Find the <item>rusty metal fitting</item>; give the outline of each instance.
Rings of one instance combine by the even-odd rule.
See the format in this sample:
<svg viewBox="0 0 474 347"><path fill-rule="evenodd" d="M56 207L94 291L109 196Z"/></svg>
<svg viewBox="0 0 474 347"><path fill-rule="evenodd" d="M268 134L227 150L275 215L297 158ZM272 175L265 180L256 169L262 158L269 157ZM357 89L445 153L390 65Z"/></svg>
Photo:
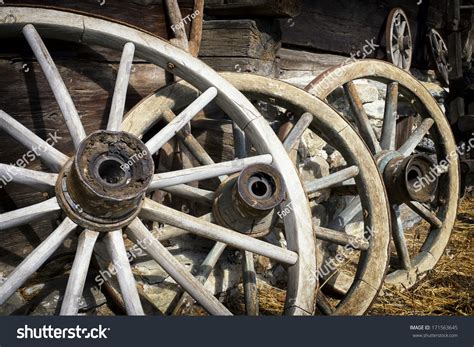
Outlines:
<svg viewBox="0 0 474 347"><path fill-rule="evenodd" d="M81 144L75 156L61 171L56 190L59 202L71 219L85 228L100 231L110 231L123 227L136 217L140 209L144 196L153 177L154 165L151 155L145 145L133 135L123 132L98 131L87 137Z"/></svg>
<svg viewBox="0 0 474 347"><path fill-rule="evenodd" d="M415 201L422 203L429 202L434 199L438 184L438 174L435 172L436 166L435 162L428 156L424 154L417 154L405 158L401 156L391 159L386 166L383 172L383 176L389 195L390 200L394 203L401 203Z"/></svg>
<svg viewBox="0 0 474 347"><path fill-rule="evenodd" d="M216 192L216 196L213 207L213 214L218 224L254 237L261 237L266 235L271 231L271 227L275 221L275 207L279 205L285 197L285 192L281 175L278 171L271 166L263 164L258 164L247 167L239 174L232 175L222 183Z"/></svg>

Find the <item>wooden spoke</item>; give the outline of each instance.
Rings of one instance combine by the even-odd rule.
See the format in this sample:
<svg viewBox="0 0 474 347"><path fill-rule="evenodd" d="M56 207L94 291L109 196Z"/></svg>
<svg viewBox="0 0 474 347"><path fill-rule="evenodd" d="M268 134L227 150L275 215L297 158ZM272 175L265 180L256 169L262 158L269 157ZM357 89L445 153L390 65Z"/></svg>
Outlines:
<svg viewBox="0 0 474 347"><path fill-rule="evenodd" d="M217 88L211 87L203 93L192 103L186 108L182 112L146 143L146 145L151 153L154 154L180 130L190 122L193 117L197 114L217 96Z"/></svg>
<svg viewBox="0 0 474 347"><path fill-rule="evenodd" d="M385 108L381 139L380 145L383 150L395 150L396 144L397 113L398 103L398 82L392 82L387 85Z"/></svg>
<svg viewBox="0 0 474 347"><path fill-rule="evenodd" d="M351 235L349 235L343 232L333 230L315 225L313 228L316 232L316 238L322 240L334 243L343 246L349 246L353 249L365 251L369 249L369 242L365 238L361 238Z"/></svg>
<svg viewBox="0 0 474 347"><path fill-rule="evenodd" d="M198 271L195 277L200 283L205 284L222 254L226 248L226 244L220 242L216 242L214 246L208 254L203 263L199 267ZM186 292L181 296L172 313L176 315L181 314L186 314L188 310L194 302L194 299Z"/></svg>
<svg viewBox="0 0 474 347"><path fill-rule="evenodd" d="M48 167L57 172L61 169L64 164L68 161L68 157L64 154L60 152L52 146L46 141L42 139L2 110L0 110L0 129L2 129L36 155L42 159L42 160Z"/></svg>
<svg viewBox="0 0 474 347"><path fill-rule="evenodd" d="M295 252L281 248L260 240L250 237L186 214L160 204L146 198L140 215L145 219L163 222L188 231L202 237L225 243L233 247L243 250L247 250L287 264L293 265L298 261L298 256Z"/></svg>
<svg viewBox="0 0 474 347"><path fill-rule="evenodd" d="M227 175L242 171L242 170L250 165L259 164L271 164L273 159L271 155L262 155L210 165L163 173L155 174L149 190L154 190L181 184L204 180L224 175Z"/></svg>
<svg viewBox="0 0 474 347"><path fill-rule="evenodd" d="M195 202L207 205L212 204L214 200L214 196L215 196L214 192L198 188L183 184L179 185L162 188L162 190L167 192L173 195L188 199Z"/></svg>
<svg viewBox="0 0 474 347"><path fill-rule="evenodd" d="M407 205L408 206L416 213L431 225L432 227L437 228L441 228L443 224L443 222L437 217L435 213L430 210L420 203L419 202L411 201L413 202L408 202Z"/></svg>
<svg viewBox="0 0 474 347"><path fill-rule="evenodd" d="M104 239L108 251L112 260L114 268L117 274L117 277L125 305L126 309L128 315L144 315L144 313L136 285L135 279L132 272L126 251L121 230L117 230L112 232L108 232Z"/></svg>
<svg viewBox="0 0 474 347"><path fill-rule="evenodd" d="M247 157L247 148L246 137L245 132L241 130L239 126L234 122L233 123L233 134L234 146L235 154L234 156L237 160L238 158L242 159L246 157Z"/></svg>
<svg viewBox="0 0 474 347"><path fill-rule="evenodd" d="M0 164L0 186L8 184L10 182L29 186L33 188L41 191L49 189L54 188L55 185L58 178L58 174L47 173L26 169L12 165Z"/></svg>
<svg viewBox="0 0 474 347"><path fill-rule="evenodd" d="M414 132L410 136L407 140L397 151L406 157L412 154L413 152L429 131L434 124L434 120L431 118L425 118L422 122Z"/></svg>
<svg viewBox="0 0 474 347"><path fill-rule="evenodd" d="M324 177L316 179L312 181L305 182L305 189L307 194L311 194L323 189L331 188L331 187L342 184L346 181L355 177L359 174L359 168L356 166L352 166L334 173L328 175Z"/></svg>
<svg viewBox="0 0 474 347"><path fill-rule="evenodd" d="M371 124L366 113L361 100L358 94L355 84L351 81L344 85L344 90L349 102L350 107L355 121L359 131L362 137L365 141L369 147L373 154L375 154L381 151L381 148Z"/></svg>
<svg viewBox="0 0 474 347"><path fill-rule="evenodd" d="M84 128L81 122L80 117L77 111L70 95L61 77L57 68L40 36L33 25L27 24L23 29L23 33L29 44L52 90L56 100L60 108L70 133L76 149L78 148L80 143L86 136Z"/></svg>
<svg viewBox="0 0 474 347"><path fill-rule="evenodd" d="M400 214L400 210L398 205L394 205L391 212L392 224L392 231L393 239L397 253L400 264L402 268L407 270L411 268L411 264L408 250L405 238L404 231Z"/></svg>
<svg viewBox="0 0 474 347"><path fill-rule="evenodd" d="M345 227L348 224L352 221L359 215L362 213L362 208L361 204L360 197L355 197L341 213L339 213L329 225L328 228L333 229L337 231L342 231Z"/></svg>
<svg viewBox="0 0 474 347"><path fill-rule="evenodd" d="M120 131L124 113L126 98L130 75L131 67L132 67L135 49L135 45L129 41L124 46L118 71L112 102L108 123L107 130L112 131Z"/></svg>
<svg viewBox="0 0 474 347"><path fill-rule="evenodd" d="M319 290L317 296L316 303L318 308L324 315L328 315L329 316L333 314L334 310L325 294L323 294L321 290Z"/></svg>
<svg viewBox="0 0 474 347"><path fill-rule="evenodd" d="M160 266L198 302L210 313L214 315L231 315L231 312L198 281L158 240L156 240L146 227L139 219L135 219L128 227L127 232L131 239L153 258ZM145 244L146 240L146 247L142 246Z"/></svg>
<svg viewBox="0 0 474 347"><path fill-rule="evenodd" d="M18 289L24 284L26 280L38 270L44 263L72 233L76 229L77 225L68 218L66 218L53 233L52 233L22 261L20 265L16 267L6 280L0 287L0 306Z"/></svg>
<svg viewBox="0 0 474 347"><path fill-rule="evenodd" d="M92 231L84 230L79 237L75 258L73 263L61 308L60 315L77 315L80 307L79 307L91 259L95 244L100 233Z"/></svg>
<svg viewBox="0 0 474 347"><path fill-rule="evenodd" d="M3 230L27 224L33 221L37 220L54 212L60 210L60 207L58 203L55 197L40 203L8 212L0 214L0 230Z"/></svg>
<svg viewBox="0 0 474 347"><path fill-rule="evenodd" d="M243 283L245 301L246 314L250 316L258 316L259 312L259 305L258 296L257 281L254 262L253 253L246 251L242 251Z"/></svg>
<svg viewBox="0 0 474 347"><path fill-rule="evenodd" d="M306 129L309 127L313 119L313 115L309 113L304 113L300 118L286 138L283 143L283 145L286 151L289 152L294 149L298 145L301 138Z"/></svg>
<svg viewBox="0 0 474 347"><path fill-rule="evenodd" d="M158 230L157 233L156 238L160 241L164 241L187 234L189 234L189 231L178 227L175 227L171 225L167 225L167 226L163 228ZM199 218L210 223L213 222L213 217L211 212L200 217Z"/></svg>

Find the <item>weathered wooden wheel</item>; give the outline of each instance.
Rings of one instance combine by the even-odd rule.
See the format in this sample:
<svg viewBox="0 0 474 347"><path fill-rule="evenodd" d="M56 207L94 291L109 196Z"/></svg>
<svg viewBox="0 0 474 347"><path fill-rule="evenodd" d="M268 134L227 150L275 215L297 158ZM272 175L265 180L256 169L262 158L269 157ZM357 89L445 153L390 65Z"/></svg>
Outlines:
<svg viewBox="0 0 474 347"><path fill-rule="evenodd" d="M320 313L327 314L354 315L363 314L370 306L377 294L383 282L388 260L388 246L390 238L390 220L385 192L375 163L370 153L352 128L335 111L320 100L301 90L283 82L264 77L249 74L229 73L221 73L224 77L256 104L264 103L268 105L284 108L286 112L291 112L296 118L291 122L286 116L277 117L273 116L269 120L273 125L280 128L280 134L284 134L284 146L295 160L302 134L307 128L311 129L310 133L321 138L321 142L330 147L343 158L344 164L321 176L306 175L305 187L314 211L321 207L325 199L320 195L329 195L330 190L340 188L347 182L355 185L349 195L351 199L344 210L341 209L320 224L316 222L316 213L314 228L318 242L318 273L324 282L318 294L317 305ZM169 116L183 108L189 99L196 93L196 89L183 81L165 87L142 101L127 115L126 122L131 132L140 134L162 119L171 120ZM247 313L258 314L258 301L256 297L256 284L255 275L243 277ZM358 206L363 205L364 222L358 234L347 234L343 227L347 218L353 213L354 203ZM205 282L212 268L222 254L224 248L218 243L206 258L197 275L200 281ZM193 136L189 134L182 134L184 143L199 161L202 146L189 140ZM237 157L244 156L248 147L242 145L246 141L235 131L233 139ZM247 267L248 256L243 256L244 273L255 272L252 266ZM189 297L183 296L180 301L179 308L189 306ZM292 207L286 204L281 206L281 213L291 214ZM352 268L347 266L347 258L353 260ZM353 252L350 256L340 249L347 251L349 247ZM332 262L339 257L347 257L342 261L335 261L336 265ZM171 193L183 196L183 192L171 191Z"/></svg>
<svg viewBox="0 0 474 347"><path fill-rule="evenodd" d="M431 29L428 35L429 41L429 48L430 56L434 64L436 69L436 73L438 77L446 87L449 85L449 68L450 70L449 62L448 49L446 44L439 32L434 29Z"/></svg>
<svg viewBox="0 0 474 347"><path fill-rule="evenodd" d="M386 48L387 60L400 68L408 71L410 69L413 52L411 32L407 16L401 8L393 8L388 16L385 35L386 39Z"/></svg>
<svg viewBox="0 0 474 347"><path fill-rule="evenodd" d="M391 203L393 240L396 251L396 258L391 263L391 268L387 278L387 283L400 284L406 287L413 285L421 276L434 267L442 255L447 244L456 216L459 193L459 161L454 138L445 116L436 102L425 87L409 74L390 64L374 60L365 60L330 69L311 82L305 89L312 94L331 101L347 98L349 116L375 157L384 179ZM370 121L360 98L355 81L360 79L369 79L380 83L379 88L386 94L382 128L379 135ZM396 140L399 103L403 102L411 108L415 127L406 141L397 144ZM430 225L406 231L402 225L403 219L400 215L402 209L411 210Z"/></svg>
<svg viewBox="0 0 474 347"><path fill-rule="evenodd" d="M239 249L263 255L288 266L289 280L285 310L285 314L311 314L314 309L314 294L317 286L314 241L310 211L303 188L293 164L277 137L253 105L236 89L203 63L159 38L133 28L106 20L73 13L48 9L1 6L0 11L0 35L10 37L24 35L36 57L54 93L73 141L75 150L71 157L60 152L4 111L0 111L0 128L28 149L44 148L39 154L41 160L50 168L51 172L39 172L4 164L0 165L1 175L10 175L12 182L54 191L55 197L40 203L0 214L0 229L4 230L33 222L60 210L64 217L59 227L14 269L0 287L0 304L4 304L13 293L44 264L66 238L75 236L78 230L79 241L60 314L73 315L77 312L95 242L104 242L114 264L127 313L133 315L144 314L122 237L122 231L153 258L210 314L227 315L231 312L199 282L151 233L142 221L160 221ZM185 183L239 172L256 164L264 165L281 180L280 189L285 189L287 202L295 204L295 212L284 220L288 243L287 248L279 247L159 204L146 197L148 190L178 187ZM99 130L87 136L71 97L41 37L85 43L96 44L123 51L109 118L106 130ZM244 159L175 171L153 176L154 166L151 155L156 152L213 99L245 133L258 155ZM137 55L192 83L201 92L195 93L177 117L145 143L139 139L141 132L121 123L134 50Z"/></svg>

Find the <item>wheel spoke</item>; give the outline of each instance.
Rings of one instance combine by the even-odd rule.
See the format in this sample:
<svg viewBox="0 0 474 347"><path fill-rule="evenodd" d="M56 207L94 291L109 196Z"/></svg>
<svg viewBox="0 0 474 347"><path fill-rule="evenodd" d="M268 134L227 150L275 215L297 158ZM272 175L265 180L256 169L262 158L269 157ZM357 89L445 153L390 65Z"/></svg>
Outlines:
<svg viewBox="0 0 474 347"><path fill-rule="evenodd" d="M141 212L141 216L145 219L159 221L186 230L202 237L225 243L238 249L250 251L287 264L293 265L298 261L298 256L295 252L281 248L260 240L251 237L205 221L201 219L194 217L157 203L149 199L146 199Z"/></svg>
<svg viewBox="0 0 474 347"><path fill-rule="evenodd" d="M108 232L104 239L115 269L128 316L129 315L144 315L144 313L140 300L134 276L131 269L123 239L121 230L117 230L112 232Z"/></svg>
<svg viewBox="0 0 474 347"><path fill-rule="evenodd" d="M235 154L234 156L237 160L238 158L242 159L246 157L247 157L247 148L246 137L245 132L241 130L239 126L234 122L233 123L233 137Z"/></svg>
<svg viewBox="0 0 474 347"><path fill-rule="evenodd" d="M243 279L243 283L245 302L246 311L247 315L254 316L259 316L259 308L258 295L257 282L254 261L253 257L253 253L247 251L243 251L242 254Z"/></svg>
<svg viewBox="0 0 474 347"><path fill-rule="evenodd" d="M319 310L325 315L332 315L334 311L334 310L325 294L323 294L321 290L319 290L317 296L316 303Z"/></svg>
<svg viewBox="0 0 474 347"><path fill-rule="evenodd" d="M397 119L398 97L398 82L392 82L387 85L386 97L386 101L384 114L382 131L381 140L381 148L384 150L395 150L396 142L396 131Z"/></svg>
<svg viewBox="0 0 474 347"><path fill-rule="evenodd" d="M250 165L259 164L272 164L272 155L261 155L258 156L241 159L215 164L192 168L158 174L154 174L154 178L150 186L150 190L154 190L177 185L214 178L219 176L232 174L241 171Z"/></svg>
<svg viewBox="0 0 474 347"><path fill-rule="evenodd" d="M308 128L311 123L313 119L313 115L309 113L304 113L300 118L286 138L283 143L283 145L286 151L289 152L292 150L298 145L301 138L306 129Z"/></svg>
<svg viewBox="0 0 474 347"><path fill-rule="evenodd" d="M434 120L431 118L425 118L422 122L414 132L410 136L407 140L397 151L406 157L412 154L413 152L429 131L434 124Z"/></svg>
<svg viewBox="0 0 474 347"><path fill-rule="evenodd" d="M67 217L52 233L21 262L8 277L4 283L0 287L0 306L18 289L23 285L25 281L39 269L44 263L60 246L67 237L69 237L76 228L78 226Z"/></svg>
<svg viewBox="0 0 474 347"><path fill-rule="evenodd" d="M373 154L375 154L381 151L381 147L377 140L375 133L369 120L360 98L357 91L355 84L351 81L344 85L344 89L348 99L351 110L360 133L362 137L365 141L369 147Z"/></svg>
<svg viewBox="0 0 474 347"><path fill-rule="evenodd" d="M226 248L226 244L220 242L216 242L214 246L208 254L204 261L200 266L195 277L200 283L205 284L222 254ZM188 309L191 307L195 300L186 292L181 296L172 313L176 315L181 314L186 314Z"/></svg>
<svg viewBox="0 0 474 347"><path fill-rule="evenodd" d="M231 315L231 312L198 281L159 241L157 241L146 227L139 219L136 219L128 226L127 233L134 242L138 245L142 245L146 239L146 247L142 246L143 249L179 284L198 302L211 314L216 315Z"/></svg>
<svg viewBox="0 0 474 347"><path fill-rule="evenodd" d="M435 213L430 210L420 203L418 202L412 201L405 204L411 209L426 221L433 227L437 228L441 228L443 224L441 220L437 217Z"/></svg>
<svg viewBox="0 0 474 347"><path fill-rule="evenodd" d="M68 157L64 154L60 152L52 146L46 141L42 139L2 110L0 110L0 129L5 131L29 150L34 152L34 154L41 158L48 167L58 172L67 161Z"/></svg>
<svg viewBox="0 0 474 347"><path fill-rule="evenodd" d="M400 217L400 210L398 205L394 205L391 212L392 224L392 229L393 239L397 253L400 264L402 268L407 270L411 268L411 264L408 250L405 238L404 231L401 218Z"/></svg>
<svg viewBox="0 0 474 347"><path fill-rule="evenodd" d="M192 118L196 115L217 96L217 88L211 87L202 94L176 117L152 138L145 144L153 155L180 130L191 121Z"/></svg>
<svg viewBox="0 0 474 347"><path fill-rule="evenodd" d="M347 224L348 224L361 214L362 208L360 197L355 197L341 213L339 213L329 225L328 228L333 229L337 231L342 231Z"/></svg>
<svg viewBox="0 0 474 347"><path fill-rule="evenodd" d="M359 174L359 168L356 166L352 166L342 170L314 180L305 182L305 189L307 194L311 194L323 189L331 188L331 187L342 184L342 183L355 177Z"/></svg>
<svg viewBox="0 0 474 347"><path fill-rule="evenodd" d="M50 199L43 202L26 207L18 209L13 211L7 212L0 214L0 230L3 230L27 224L31 222L39 219L61 209L58 203L56 197Z"/></svg>
<svg viewBox="0 0 474 347"><path fill-rule="evenodd" d="M110 131L120 131L124 113L126 98L130 75L130 73L133 62L135 47L133 43L129 42L124 45L124 46L121 58L116 81L107 128Z"/></svg>
<svg viewBox="0 0 474 347"><path fill-rule="evenodd" d="M44 172L26 169L12 165L0 164L0 184L6 185L9 182L26 185L39 190L46 190L51 188L55 186L58 176L57 174L47 173Z"/></svg>
<svg viewBox="0 0 474 347"><path fill-rule="evenodd" d="M198 188L183 184L179 185L162 188L162 190L171 194L177 196L188 199L194 202L201 203L207 205L214 203L214 196L215 196L214 192Z"/></svg>
<svg viewBox="0 0 474 347"><path fill-rule="evenodd" d="M407 29L407 23L404 21L402 21L400 25L400 28L398 32L399 35L403 35L405 32L406 27Z"/></svg>
<svg viewBox="0 0 474 347"><path fill-rule="evenodd" d="M40 65L47 80L52 90L56 100L60 108L70 133L76 149L78 148L80 143L86 136L84 128L81 122L80 117L77 111L70 95L61 77L57 68L40 36L33 25L27 24L23 29L23 33Z"/></svg>
<svg viewBox="0 0 474 347"><path fill-rule="evenodd" d="M369 248L369 243L365 238L361 238L351 235L349 235L343 232L321 227L316 225L313 227L316 232L316 238L322 240L334 243L343 246L349 246L353 249L365 251Z"/></svg>
<svg viewBox="0 0 474 347"><path fill-rule="evenodd" d="M88 271L95 243L96 243L99 233L94 231L84 230L79 237L77 248L75 257L69 277L64 297L61 308L60 315L77 315Z"/></svg>

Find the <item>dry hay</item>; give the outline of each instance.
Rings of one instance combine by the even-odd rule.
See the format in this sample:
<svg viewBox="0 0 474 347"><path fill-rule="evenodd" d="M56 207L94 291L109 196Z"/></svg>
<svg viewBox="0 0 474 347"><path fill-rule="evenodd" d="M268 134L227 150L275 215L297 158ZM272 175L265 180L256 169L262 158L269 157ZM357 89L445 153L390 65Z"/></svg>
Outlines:
<svg viewBox="0 0 474 347"><path fill-rule="evenodd" d="M460 205L457 220L451 235L450 242L437 266L412 288L404 291L396 290L384 286L383 291L384 295L379 296L369 312L370 315L450 315L473 316L473 305L472 298L474 286L473 280L474 260L473 244L474 228L474 196L464 198Z"/></svg>

